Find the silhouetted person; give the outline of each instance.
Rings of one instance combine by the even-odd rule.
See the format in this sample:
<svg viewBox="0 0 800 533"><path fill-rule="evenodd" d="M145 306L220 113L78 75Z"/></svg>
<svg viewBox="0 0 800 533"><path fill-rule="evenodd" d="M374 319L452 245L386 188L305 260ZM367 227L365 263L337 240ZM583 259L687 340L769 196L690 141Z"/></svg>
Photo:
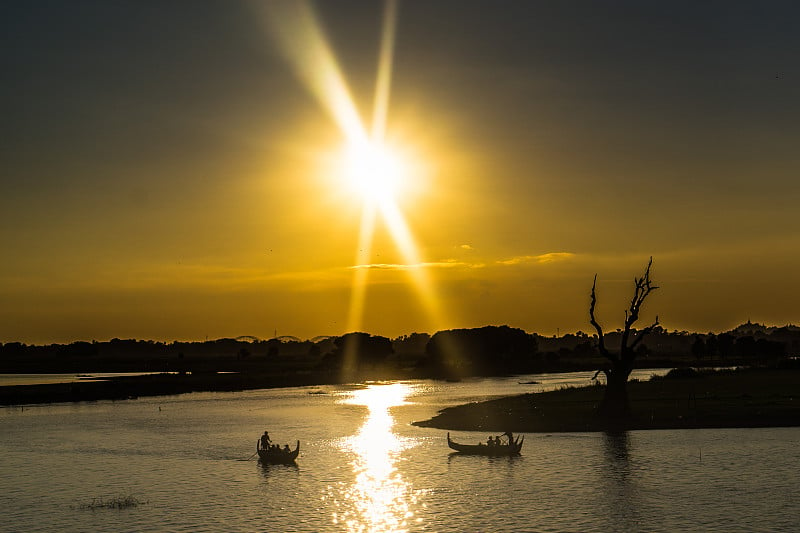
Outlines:
<svg viewBox="0 0 800 533"><path fill-rule="evenodd" d="M511 446L514 444L513 436L512 432L509 431L503 434L508 437L508 445Z"/></svg>
<svg viewBox="0 0 800 533"><path fill-rule="evenodd" d="M491 447L495 445L496 444L492 436L489 436L487 440L487 446Z"/></svg>
<svg viewBox="0 0 800 533"><path fill-rule="evenodd" d="M271 440L267 431L265 431L263 435L261 437L261 448L264 449L268 449L270 448Z"/></svg>
<svg viewBox="0 0 800 533"><path fill-rule="evenodd" d="M288 444L287 443L284 447L283 451L287 453L290 453L290 448Z"/></svg>

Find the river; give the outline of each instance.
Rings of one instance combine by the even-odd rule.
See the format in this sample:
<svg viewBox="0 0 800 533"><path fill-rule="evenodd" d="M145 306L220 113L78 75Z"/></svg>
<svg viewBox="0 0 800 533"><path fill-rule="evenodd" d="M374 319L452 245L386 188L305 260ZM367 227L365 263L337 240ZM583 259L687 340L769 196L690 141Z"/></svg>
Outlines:
<svg viewBox="0 0 800 533"><path fill-rule="evenodd" d="M123 401L0 408L0 531L172 531L176 532L243 531L317 532L452 531L791 531L800 513L800 490L793 470L800 462L800 428L634 431L619 435L597 433L527 434L521 457L496 458L450 455L444 431L413 426L410 422L429 418L443 407L493 397L586 383L591 372L468 380L452 383L425 380L260 390L229 393L201 393ZM258 436L266 429L280 444L301 440L301 453L296 466L263 466L252 458ZM487 439L485 433L451 432L454 439L467 443ZM120 509L101 507L100 502L127 501L137 504Z"/></svg>

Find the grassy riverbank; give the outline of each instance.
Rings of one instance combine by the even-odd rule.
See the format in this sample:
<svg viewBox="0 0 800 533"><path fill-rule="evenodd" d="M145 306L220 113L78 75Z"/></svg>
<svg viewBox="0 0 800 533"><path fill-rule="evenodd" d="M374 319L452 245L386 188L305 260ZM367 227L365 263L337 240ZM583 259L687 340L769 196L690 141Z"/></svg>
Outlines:
<svg viewBox="0 0 800 533"><path fill-rule="evenodd" d="M800 426L800 369L750 369L745 370L710 372L678 372L689 376L662 378L628 384L633 415L629 429L648 429ZM443 429L500 432L509 430L516 432L557 432L598 431L606 429L606 424L594 414L603 394L603 386L579 387L550 392L529 394L470 404L445 409L432 419L414 423L419 426Z"/></svg>

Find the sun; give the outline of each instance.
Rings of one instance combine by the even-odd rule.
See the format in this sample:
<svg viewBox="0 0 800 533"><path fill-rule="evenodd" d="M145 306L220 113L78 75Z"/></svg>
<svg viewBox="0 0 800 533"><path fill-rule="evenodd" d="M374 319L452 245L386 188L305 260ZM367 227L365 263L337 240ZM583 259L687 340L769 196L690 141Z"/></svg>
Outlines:
<svg viewBox="0 0 800 533"><path fill-rule="evenodd" d="M408 170L407 165L399 151L384 143L370 139L350 143L345 148L343 175L351 191L359 195L365 202L378 205L396 201L408 176Z"/></svg>
<svg viewBox="0 0 800 533"><path fill-rule="evenodd" d="M389 114L398 0L385 0L373 105L370 123L364 121L354 101L341 69L310 2L298 0L290 2L266 2L270 27L278 45L299 79L327 113L338 128L343 145L320 150L318 178L331 188L332 196L337 200L347 198L347 204L360 203L361 213L346 331L360 331L365 307L365 297L371 265L371 252L377 224L381 222L388 231L402 258L399 269L407 269L435 331L445 322L435 288L425 269L421 254L405 215L407 210L420 210L420 204L411 201L430 187L431 175L430 159L418 150L418 137L411 137L394 123L389 128Z"/></svg>

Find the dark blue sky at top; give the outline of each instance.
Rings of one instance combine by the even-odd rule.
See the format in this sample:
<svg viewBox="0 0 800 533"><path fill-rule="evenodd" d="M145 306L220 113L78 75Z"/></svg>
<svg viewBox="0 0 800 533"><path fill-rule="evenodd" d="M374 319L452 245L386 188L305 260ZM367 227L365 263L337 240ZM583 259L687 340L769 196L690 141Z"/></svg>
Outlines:
<svg viewBox="0 0 800 533"><path fill-rule="evenodd" d="M477 136L493 138L510 151L520 148L521 139L537 139L553 151L571 151L570 140L591 152L593 143L612 143L603 149L618 149L631 142L631 132L653 130L653 143L668 145L698 134L697 143L720 129L727 130L732 144L719 149L741 148L750 138L738 139L736 130L791 132L798 119L799 9L795 2L595 2L439 1L400 3L396 46L393 103L423 101L470 124ZM30 167L17 173L4 173L3 181L24 181L45 152L65 165L94 151L122 164L148 158L155 160L202 151L218 139L195 122L217 123L220 129L260 128L279 136L297 109L315 106L273 48L255 2L32 1L4 2L0 8L0 110L3 159L14 168ZM380 2L331 1L313 4L363 112L368 112L374 82L381 14Z"/></svg>
<svg viewBox="0 0 800 533"><path fill-rule="evenodd" d="M670 77L701 92L730 79L793 74L798 52L798 17L800 9L794 2L531 2L441 1L437 2L401 2L397 46L398 79L415 68L445 64L475 68L543 69L569 73L576 82L620 85L640 83L639 76L660 80ZM226 79L239 80L278 67L254 10L246 2L32 1L2 3L3 92L18 97L28 91L33 99L52 89L94 88L94 93L126 89L186 88L199 82L223 84ZM381 8L379 2L317 2L317 11L346 70L351 67L373 70Z"/></svg>

